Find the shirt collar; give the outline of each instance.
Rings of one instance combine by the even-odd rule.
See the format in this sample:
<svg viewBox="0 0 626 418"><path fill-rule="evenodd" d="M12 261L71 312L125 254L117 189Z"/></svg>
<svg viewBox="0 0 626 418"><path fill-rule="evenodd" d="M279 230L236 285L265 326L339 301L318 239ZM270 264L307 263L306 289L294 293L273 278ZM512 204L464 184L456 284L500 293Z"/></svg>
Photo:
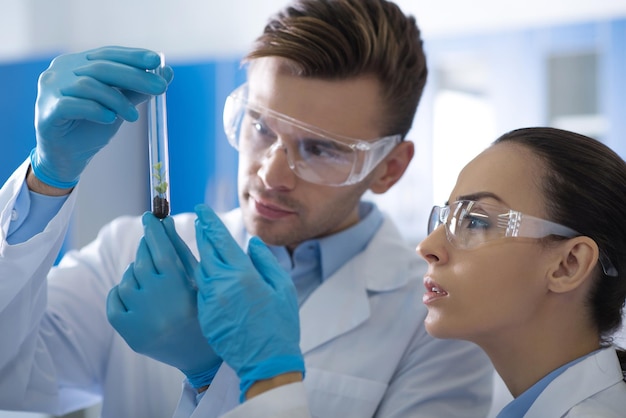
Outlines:
<svg viewBox="0 0 626 418"><path fill-rule="evenodd" d="M498 415L497 418L502 418L506 417L510 418L515 417L523 417L540 395L550 383L569 368L582 361L589 356L593 355L598 351L594 351L570 362L554 370L545 376L503 408Z"/></svg>
<svg viewBox="0 0 626 418"><path fill-rule="evenodd" d="M370 241L382 223L384 217L376 205L370 202L360 202L359 209L359 222L344 230L326 237L308 240L301 243L294 249L292 258L284 246L269 246L281 265L289 272L294 268L294 259L309 258L316 258L315 262L321 266L321 281L325 280L331 276L350 259L363 250Z"/></svg>

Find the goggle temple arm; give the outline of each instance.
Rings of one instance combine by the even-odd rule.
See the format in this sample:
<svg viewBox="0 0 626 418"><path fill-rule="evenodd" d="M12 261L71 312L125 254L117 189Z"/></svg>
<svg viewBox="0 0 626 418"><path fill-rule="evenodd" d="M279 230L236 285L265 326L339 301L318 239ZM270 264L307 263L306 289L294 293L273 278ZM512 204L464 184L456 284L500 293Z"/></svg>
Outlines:
<svg viewBox="0 0 626 418"><path fill-rule="evenodd" d="M352 172L349 177L347 184L355 184L362 180L390 153L401 140L401 135L394 135L382 139L372 145L367 149L363 149L356 145L355 153L363 155L362 164L355 164Z"/></svg>

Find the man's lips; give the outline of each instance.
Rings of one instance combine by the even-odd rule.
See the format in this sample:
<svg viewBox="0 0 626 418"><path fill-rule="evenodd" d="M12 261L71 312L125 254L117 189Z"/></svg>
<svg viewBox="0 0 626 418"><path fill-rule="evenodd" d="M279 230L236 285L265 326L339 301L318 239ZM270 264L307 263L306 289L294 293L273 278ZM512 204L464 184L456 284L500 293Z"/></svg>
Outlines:
<svg viewBox="0 0 626 418"><path fill-rule="evenodd" d="M436 300L447 296L449 294L441 286L434 281L428 277L424 277L424 285L426 289L426 292L423 296L423 303L427 304L431 303Z"/></svg>
<svg viewBox="0 0 626 418"><path fill-rule="evenodd" d="M273 220L277 220L295 214L295 212L287 208L265 201L251 197L254 202L256 212L261 216L267 219Z"/></svg>

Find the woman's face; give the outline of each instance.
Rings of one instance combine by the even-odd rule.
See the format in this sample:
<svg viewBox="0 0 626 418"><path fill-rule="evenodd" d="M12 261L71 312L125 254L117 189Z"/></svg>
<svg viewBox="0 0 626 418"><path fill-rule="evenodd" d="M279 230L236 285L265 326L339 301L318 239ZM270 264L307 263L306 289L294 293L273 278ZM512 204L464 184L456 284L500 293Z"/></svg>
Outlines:
<svg viewBox="0 0 626 418"><path fill-rule="evenodd" d="M520 238L501 238L470 249L460 249L451 244L446 237L445 227L441 225L430 234L418 247L417 252L428 262L429 268L424 280L427 291L423 299L429 311L425 322L427 330L431 335L441 338L459 338L479 343L503 336L521 336L541 319L544 298L548 295L546 275L549 250L536 240ZM469 163L460 173L456 185L449 198L450 203L459 200L475 200L486 203L495 204L541 218L546 218L543 197L538 183L543 169L541 163L528 149L516 144L502 143L489 148Z"/></svg>

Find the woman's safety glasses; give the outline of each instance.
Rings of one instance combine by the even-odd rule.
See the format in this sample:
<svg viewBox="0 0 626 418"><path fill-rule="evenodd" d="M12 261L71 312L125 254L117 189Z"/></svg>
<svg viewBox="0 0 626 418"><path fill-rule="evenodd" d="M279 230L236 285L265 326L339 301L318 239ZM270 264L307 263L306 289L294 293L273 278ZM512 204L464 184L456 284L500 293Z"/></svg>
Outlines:
<svg viewBox="0 0 626 418"><path fill-rule="evenodd" d="M488 242L507 237L543 238L550 235L554 235L569 238L581 235L577 231L562 225L543 219L527 215L515 210L503 208L497 205L471 200L460 200L444 206L434 206L429 217L428 234L432 233L439 225L444 224L447 238L455 247L462 249L471 249ZM609 276L617 276L617 270L601 250L599 260L605 274Z"/></svg>
<svg viewBox="0 0 626 418"><path fill-rule="evenodd" d="M362 180L382 161L401 139L401 135L392 135L372 141L350 138L328 132L290 117L248 100L248 86L244 84L231 93L225 103L223 118L225 133L231 145L241 153L260 160L281 149L285 151L289 166L294 173L304 180L318 184L333 186L341 186L354 184Z"/></svg>

